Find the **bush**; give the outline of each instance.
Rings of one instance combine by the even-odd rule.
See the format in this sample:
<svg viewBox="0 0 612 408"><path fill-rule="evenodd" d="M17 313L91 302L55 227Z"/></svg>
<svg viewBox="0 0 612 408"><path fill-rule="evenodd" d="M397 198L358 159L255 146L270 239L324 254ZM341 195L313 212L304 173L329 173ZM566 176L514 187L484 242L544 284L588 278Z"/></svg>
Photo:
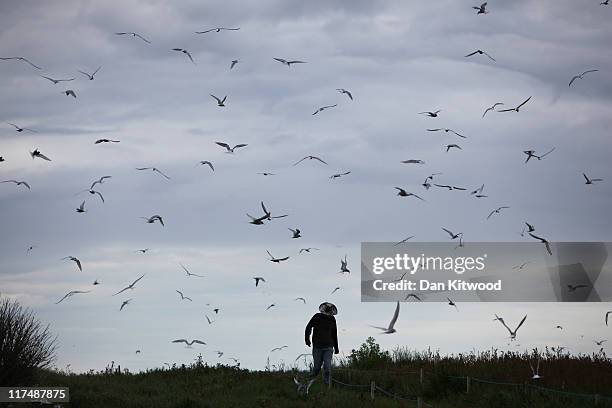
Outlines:
<svg viewBox="0 0 612 408"><path fill-rule="evenodd" d="M363 369L375 368L379 368L393 362L389 352L381 350L380 344L379 346L373 337L368 337L358 350L352 350L348 358L348 362L351 367Z"/></svg>
<svg viewBox="0 0 612 408"><path fill-rule="evenodd" d="M32 311L23 308L18 302L5 298L0 298L0 386L26 386L32 384L36 369L47 368L55 360L56 338L52 337L48 326L44 327L36 318Z"/></svg>

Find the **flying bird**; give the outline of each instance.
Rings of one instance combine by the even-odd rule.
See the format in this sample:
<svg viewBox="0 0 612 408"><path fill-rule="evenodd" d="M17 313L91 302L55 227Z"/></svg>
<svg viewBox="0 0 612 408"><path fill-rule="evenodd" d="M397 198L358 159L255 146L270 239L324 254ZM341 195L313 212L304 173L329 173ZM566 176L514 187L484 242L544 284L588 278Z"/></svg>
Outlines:
<svg viewBox="0 0 612 408"><path fill-rule="evenodd" d="M225 103L227 96L227 95L222 98L224 99L220 99L216 96L212 94L209 95L216 100L219 107L225 107Z"/></svg>
<svg viewBox="0 0 612 408"><path fill-rule="evenodd" d="M292 165L294 166L298 165L298 164L307 159L310 160L316 160L322 163L327 165L328 163L316 156L308 155L310 156L306 156L294 164Z"/></svg>
<svg viewBox="0 0 612 408"><path fill-rule="evenodd" d="M213 323L214 321L210 319L206 314L205 317L209 325Z"/></svg>
<svg viewBox="0 0 612 408"><path fill-rule="evenodd" d="M552 255L552 252L549 241L544 238L537 236L529 232L529 235L533 238L537 240L538 240L544 244L549 255Z"/></svg>
<svg viewBox="0 0 612 408"><path fill-rule="evenodd" d="M607 313L606 311L605 318L605 323L607 327L608 325L608 319L610 314L612 314L612 311L608 311Z"/></svg>
<svg viewBox="0 0 612 408"><path fill-rule="evenodd" d="M514 330L511 330L507 325L504 320L500 318L498 319L503 326L507 329L510 334L510 338L511 340L515 340L516 338L517 332L521 326L522 326L525 321L527 317L527 315L525 315L518 325Z"/></svg>
<svg viewBox="0 0 612 408"><path fill-rule="evenodd" d="M203 278L204 276L192 273L181 263L179 263L179 264L184 271L186 272L187 276L188 277L192 276L199 277Z"/></svg>
<svg viewBox="0 0 612 408"><path fill-rule="evenodd" d="M77 258L73 256L68 256L61 259L64 260L69 260L75 262L80 272L81 271L82 273L82 266L81 261Z"/></svg>
<svg viewBox="0 0 612 408"><path fill-rule="evenodd" d="M239 28L232 28L220 27L217 27L213 28L202 31L194 32L197 34L203 34L215 31L214 32L218 33L223 30L230 31L236 31L241 29Z"/></svg>
<svg viewBox="0 0 612 408"><path fill-rule="evenodd" d="M417 198L420 200L425 201L425 200L416 194L408 192L402 188L398 187L393 187L398 190L397 196L404 197L408 197L412 196Z"/></svg>
<svg viewBox="0 0 612 408"><path fill-rule="evenodd" d="M401 161L401 163L406 164L417 164L424 165L425 163L426 162L420 159L407 159L409 160L405 160Z"/></svg>
<svg viewBox="0 0 612 408"><path fill-rule="evenodd" d="M332 295L337 291L341 289L341 287L337 287L329 294Z"/></svg>
<svg viewBox="0 0 612 408"><path fill-rule="evenodd" d="M272 58L275 60L279 62L280 62L288 67L289 67L293 64L307 63L305 61L295 60L287 60L280 58Z"/></svg>
<svg viewBox="0 0 612 408"><path fill-rule="evenodd" d="M397 321L399 315L400 307L400 303L398 300L396 303L396 307L392 318L390 322L389 323L388 327L371 326L371 327L376 328L382 330L382 334L391 334L396 332L396 330L394 327Z"/></svg>
<svg viewBox="0 0 612 408"><path fill-rule="evenodd" d="M145 248L143 249L139 249L133 252L139 252L143 254L144 254L149 251L149 248Z"/></svg>
<svg viewBox="0 0 612 408"><path fill-rule="evenodd" d="M410 236L406 238L401 240L394 244L394 246L395 246L405 243L409 240L413 238L414 238L414 236Z"/></svg>
<svg viewBox="0 0 612 408"><path fill-rule="evenodd" d="M457 238L464 236L462 232L456 234L449 230L443 227L442 226L442 230L443 230L448 233L451 239L454 240Z"/></svg>
<svg viewBox="0 0 612 408"><path fill-rule="evenodd" d="M570 81L568 85L568 87L571 87L572 83L577 79L583 79L583 76L589 73L595 72L599 72L598 71L597 69L593 69L582 72L581 74L580 74L573 76Z"/></svg>
<svg viewBox="0 0 612 408"><path fill-rule="evenodd" d="M467 137L451 129L445 128L435 128L433 129L428 129L426 130L432 132L443 131L447 133L450 132L462 138L467 138Z"/></svg>
<svg viewBox="0 0 612 408"><path fill-rule="evenodd" d="M481 14L485 14L489 12L486 11L487 2L483 2L480 6L473 6L472 8L476 10L477 10L477 15Z"/></svg>
<svg viewBox="0 0 612 408"><path fill-rule="evenodd" d="M330 176L330 179L334 179L342 177L347 175L351 173L351 171L347 171L343 173L337 173Z"/></svg>
<svg viewBox="0 0 612 408"><path fill-rule="evenodd" d="M191 301L193 300L189 297L185 296L184 295L181 291L177 290L175 291L181 296L181 300L187 300Z"/></svg>
<svg viewBox="0 0 612 408"><path fill-rule="evenodd" d="M33 133L37 133L36 131L28 128L18 126L18 125L11 123L8 122L6 123L14 127L18 133L19 132L28 131Z"/></svg>
<svg viewBox="0 0 612 408"><path fill-rule="evenodd" d="M446 152L450 152L448 151L452 148L455 148L461 150L463 149L458 145L456 144L449 144L445 146L446 148Z"/></svg>
<svg viewBox="0 0 612 408"><path fill-rule="evenodd" d="M288 348L288 345L283 345L285 346L277 347L273 348L270 352L279 351L283 350L284 348Z"/></svg>
<svg viewBox="0 0 612 408"><path fill-rule="evenodd" d="M127 290L133 290L136 283L140 281L145 275L146 274L143 274L137 279L126 287L114 294L112 295L114 296L119 294Z"/></svg>
<svg viewBox="0 0 612 408"><path fill-rule="evenodd" d="M448 189L449 191L456 190L463 191L468 190L465 188L452 185L445 185L434 183L434 186Z"/></svg>
<svg viewBox="0 0 612 408"><path fill-rule="evenodd" d="M40 70L42 68L34 64L26 58L24 57L0 57L0 60L16 60L20 61L25 62L31 66L35 68Z"/></svg>
<svg viewBox="0 0 612 408"><path fill-rule="evenodd" d="M546 156L551 153L555 150L555 147L552 148L552 149L545 153L541 155L537 155L535 150L524 150L523 153L527 155L525 162L526 163L533 157L538 158L536 159L540 160Z"/></svg>
<svg viewBox="0 0 612 408"><path fill-rule="evenodd" d="M94 80L94 77L97 73L102 67L103 66L99 66L92 74L86 73L88 72L81 71L79 70L78 72L86 76L90 80Z"/></svg>
<svg viewBox="0 0 612 408"><path fill-rule="evenodd" d="M481 186L471 192L470 191L470 195L482 196L482 193L484 188L484 184L481 185Z"/></svg>
<svg viewBox="0 0 612 408"><path fill-rule="evenodd" d="M424 114L430 117L438 117L439 112L441 112L441 110L438 110L434 112L427 111L421 112L418 113L420 114Z"/></svg>
<svg viewBox="0 0 612 408"><path fill-rule="evenodd" d="M77 213L84 213L86 212L85 207L85 199L76 210Z"/></svg>
<svg viewBox="0 0 612 408"><path fill-rule="evenodd" d="M341 273L350 273L350 271L348 268L347 254L346 256L345 254L345 258L340 260L341 261L340 272Z"/></svg>
<svg viewBox="0 0 612 408"><path fill-rule="evenodd" d="M194 65L196 64L192 57L192 56L188 50L180 48L174 48L171 50L184 53L190 60Z"/></svg>
<svg viewBox="0 0 612 408"><path fill-rule="evenodd" d="M201 165L208 165L213 172L215 171L213 170L215 170L212 162L208 161L201 161L198 163L201 167Z"/></svg>
<svg viewBox="0 0 612 408"><path fill-rule="evenodd" d="M599 178L592 178L592 179L588 177L585 173L583 173L583 177L586 179L585 184L590 185L595 184L593 183L603 181L603 179Z"/></svg>
<svg viewBox="0 0 612 408"><path fill-rule="evenodd" d="M605 339L603 340L594 340L594 343L599 346L600 346L604 345L602 344L608 341Z"/></svg>
<svg viewBox="0 0 612 408"><path fill-rule="evenodd" d="M448 305L454 307L458 312L458 308L455 302L449 298L447 296Z"/></svg>
<svg viewBox="0 0 612 408"><path fill-rule="evenodd" d="M93 189L96 184L103 184L104 182L104 180L112 178L112 176L103 176L96 180L91 184L90 189L91 190Z"/></svg>
<svg viewBox="0 0 612 408"><path fill-rule="evenodd" d="M166 226L165 225L161 216L157 215L154 215L150 217L138 217L145 220L146 220L147 223L152 224L156 221L158 221L162 226Z"/></svg>
<svg viewBox="0 0 612 408"><path fill-rule="evenodd" d="M588 287L588 285L582 284L575 285L569 284L567 286L569 292L575 292L577 289L586 288Z"/></svg>
<svg viewBox="0 0 612 408"><path fill-rule="evenodd" d="M495 62L496 60L492 57L486 52L482 50L479 49L475 51L464 56L465 58L470 57L476 55L476 54L488 56L487 57L490 59Z"/></svg>
<svg viewBox="0 0 612 408"><path fill-rule="evenodd" d="M182 343L186 344L186 347L190 347L194 344L198 344L205 345L207 344L203 341L196 339L189 341L185 339L176 339L178 340L173 340L172 343Z"/></svg>
<svg viewBox="0 0 612 408"><path fill-rule="evenodd" d="M32 159L36 158L40 158L47 161L51 161L52 160L43 154L37 149L33 150L35 151L30 152Z"/></svg>
<svg viewBox="0 0 612 408"><path fill-rule="evenodd" d="M542 378L539 374L540 359L538 355L537 364L535 370L530 360L529 363L532 373L532 379L538 379Z"/></svg>
<svg viewBox="0 0 612 408"><path fill-rule="evenodd" d="M319 248L309 247L307 248L302 248L299 250L299 254L303 253L301 252L311 253L312 250L319 250Z"/></svg>
<svg viewBox="0 0 612 408"><path fill-rule="evenodd" d="M161 171L155 167L138 167L140 168L135 168L136 170L141 171L146 170L150 170L154 172L156 172L168 180L170 180L170 177L165 174Z"/></svg>
<svg viewBox="0 0 612 408"><path fill-rule="evenodd" d="M73 90L69 89L62 92L63 93L67 96L71 96L75 98L77 98L77 96L75 92Z"/></svg>
<svg viewBox="0 0 612 408"><path fill-rule="evenodd" d="M320 107L313 113L311 114L314 115L315 115L327 109L332 108L337 106L337 104L333 104L335 105L328 105Z"/></svg>
<svg viewBox="0 0 612 408"><path fill-rule="evenodd" d="M149 44L151 44L151 42L139 34L134 32L116 32L115 35L123 36L124 35L130 35L134 38L138 38Z"/></svg>
<svg viewBox="0 0 612 408"><path fill-rule="evenodd" d="M240 62L240 61L236 59L231 61L230 70L232 70L236 64Z"/></svg>
<svg viewBox="0 0 612 408"><path fill-rule="evenodd" d="M306 304L306 302L305 298L301 297L298 297L293 300L295 301L299 301L297 300L304 302L302 303Z"/></svg>
<svg viewBox="0 0 612 408"><path fill-rule="evenodd" d="M411 293L409 294L405 297L405 300L407 300L412 297L413 298L417 300L418 301L422 301L422 300L417 294Z"/></svg>
<svg viewBox="0 0 612 408"><path fill-rule="evenodd" d="M482 118L484 118L486 114L490 111L495 110L496 106L503 105L504 105L504 103L498 102L487 108L486 108L482 116Z"/></svg>
<svg viewBox="0 0 612 408"><path fill-rule="evenodd" d="M234 153L234 151L235 149L248 146L248 144L238 144L232 147L226 143L222 142L216 142L216 144L220 146L225 148L227 150L226 153Z"/></svg>
<svg viewBox="0 0 612 408"><path fill-rule="evenodd" d="M262 282L266 282L266 280L262 277L253 277L253 278L255 281L255 286L258 287L260 281Z"/></svg>
<svg viewBox="0 0 612 408"><path fill-rule="evenodd" d="M123 301L120 307L120 311L122 311L122 309L130 303L132 299L128 299L128 300Z"/></svg>
<svg viewBox="0 0 612 408"><path fill-rule="evenodd" d="M514 108L498 110L498 112L507 112L514 111L518 113L521 107L527 103L532 97L531 95L530 97L529 97L519 105Z"/></svg>
<svg viewBox="0 0 612 408"><path fill-rule="evenodd" d="M504 209L508 209L511 207L507 206L501 206L491 211L487 217L487 220L491 218L494 214L498 214Z"/></svg>
<svg viewBox="0 0 612 408"><path fill-rule="evenodd" d="M345 89L341 88L338 88L336 89L339 93L347 95L347 98L348 96L350 100L353 100L353 97L351 92Z"/></svg>
<svg viewBox="0 0 612 408"><path fill-rule="evenodd" d="M292 239L301 238L301 232L299 228L294 229L288 228L292 233Z"/></svg>
<svg viewBox="0 0 612 408"><path fill-rule="evenodd" d="M76 294L82 294L89 293L92 291L70 291L62 298L57 302L54 304L58 304L62 302L63 300Z"/></svg>
<svg viewBox="0 0 612 408"><path fill-rule="evenodd" d="M24 181L10 180L6 180L4 181L0 181L0 183L13 183L17 185L18 186L22 185L24 186L29 190L31 189L29 184L28 183Z"/></svg>
<svg viewBox="0 0 612 408"><path fill-rule="evenodd" d="M270 308L277 306L274 304L269 304L271 305L267 306L266 311L270 309L272 309Z"/></svg>
<svg viewBox="0 0 612 408"><path fill-rule="evenodd" d="M95 141L94 144L109 143L117 143L121 142L119 140L115 140L104 138L103 138Z"/></svg>
<svg viewBox="0 0 612 408"><path fill-rule="evenodd" d="M291 257L287 256L282 258L274 258L271 253L267 250L266 250L268 254L270 257L270 261L274 263L280 263L280 262L288 260Z"/></svg>

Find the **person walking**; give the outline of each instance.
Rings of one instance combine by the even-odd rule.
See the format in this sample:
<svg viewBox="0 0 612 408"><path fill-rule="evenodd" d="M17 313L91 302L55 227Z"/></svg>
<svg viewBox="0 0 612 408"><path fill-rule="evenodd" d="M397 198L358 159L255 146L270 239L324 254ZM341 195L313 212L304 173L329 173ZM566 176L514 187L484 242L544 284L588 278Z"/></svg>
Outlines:
<svg viewBox="0 0 612 408"><path fill-rule="evenodd" d="M332 359L333 355L339 353L336 321L334 316L339 312L334 304L327 302L323 302L319 307L319 312L312 316L305 329L305 342L308 347L313 346L312 352L314 363L312 374L313 379L317 376L323 365L323 380L325 385L329 385ZM311 331L312 333L312 344L311 341Z"/></svg>

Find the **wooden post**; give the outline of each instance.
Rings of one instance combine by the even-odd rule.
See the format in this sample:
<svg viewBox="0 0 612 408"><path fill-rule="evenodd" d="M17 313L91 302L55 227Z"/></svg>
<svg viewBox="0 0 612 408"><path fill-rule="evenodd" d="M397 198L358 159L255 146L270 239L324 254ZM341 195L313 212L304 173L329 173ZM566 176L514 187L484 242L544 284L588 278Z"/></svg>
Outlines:
<svg viewBox="0 0 612 408"><path fill-rule="evenodd" d="M418 396L420 397L417 397L417 408L423 408L423 401L422 397Z"/></svg>
<svg viewBox="0 0 612 408"><path fill-rule="evenodd" d="M376 389L375 381L371 381L370 388L370 394L371 400L374 400L375 398L375 387Z"/></svg>
<svg viewBox="0 0 612 408"><path fill-rule="evenodd" d="M351 372L350 368L348 370L347 368L348 375L347 373L348 377L348 383L351 383Z"/></svg>
<svg viewBox="0 0 612 408"><path fill-rule="evenodd" d="M328 387L329 388L331 388L332 384L332 371L330 366L329 378Z"/></svg>
<svg viewBox="0 0 612 408"><path fill-rule="evenodd" d="M424 383L424 369L422 368L420 368L420 373L419 371L420 378L419 376L420 386L423 387Z"/></svg>
<svg viewBox="0 0 612 408"><path fill-rule="evenodd" d="M470 387L471 383L470 378L468 375L466 378L466 393L469 393L470 391Z"/></svg>
<svg viewBox="0 0 612 408"><path fill-rule="evenodd" d="M600 396L599 394L595 394L594 397L594 405L597 406L599 405L600 400Z"/></svg>

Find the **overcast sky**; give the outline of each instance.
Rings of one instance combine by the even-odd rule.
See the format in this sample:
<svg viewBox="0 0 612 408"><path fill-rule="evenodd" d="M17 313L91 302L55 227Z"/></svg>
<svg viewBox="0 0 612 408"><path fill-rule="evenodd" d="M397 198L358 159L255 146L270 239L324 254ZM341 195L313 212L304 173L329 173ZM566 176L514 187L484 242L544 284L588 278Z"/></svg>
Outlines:
<svg viewBox="0 0 612 408"><path fill-rule="evenodd" d="M201 351L208 362L229 362L225 357L238 357L245 368L263 368L272 347L290 346L269 356L272 364L291 361L305 351L302 329L323 300L337 304L340 348L346 355L371 334L387 349L399 345L453 352L507 347L507 332L491 318L495 311L511 323L529 314L515 349L562 345L577 353L597 350L591 340L611 334L602 323L606 304L459 304L459 313L444 303L404 304L394 336L382 336L367 325L386 325L394 310L393 303L360 303L360 242L397 241L413 234L418 241L447 241L441 227L464 232L466 241L525 241L519 234L526 220L550 241L610 241L612 90L611 9L594 1L489 1L489 14L477 16L472 3L453 1L161 1L0 1L0 57L25 56L42 70L19 61L0 61L0 157L0 179L26 180L32 188L0 183L0 292L34 309L59 337L58 367L70 364L74 370L101 369L112 360L135 371L167 362L188 363ZM427 175L439 172L436 182L474 189L484 183L487 198L475 199L467 193L420 186ZM249 225L246 213L258 215L262 199L274 214L290 215L261 226ZM520 112L481 114L496 101L514 107L531 96ZM97 187L107 202L81 191L104 174L113 178ZM177 338L201 338L209 345L190 349L169 342ZM215 144L216 140L249 145L230 156ZM543 153L555 147L553 154L525 164L523 149ZM396 197L395 185L421 195L426 201ZM111 296L143 274L147 274L131 293ZM133 169L155 165L172 179ZM330 164L306 161L294 167L295 161L313 153ZM267 260L266 248L276 257L290 256L290 261L275 265ZM166 227L137 218L155 214L163 216ZM152 42L112 34L119 31L135 31ZM600 69L569 86L571 77L587 69ZM93 290L55 305L70 290ZM83 261L83 273L62 257L72 255ZM343 256L348 255L350 276L338 274ZM273 57L308 61L287 68ZM193 34L219 25L241 30ZM427 132L428 128L452 128L468 138L442 132ZM485 216L498 206L511 207L488 221ZM55 85L38 75L76 80ZM210 95L228 96L225 108L218 107ZM585 186L582 172L605 181ZM497 62L482 55L463 57L478 48L487 51ZM101 67L92 82L79 72ZM206 278L186 277L179 263ZM30 158L35 147L53 161ZM185 48L193 55L194 63L171 48ZM301 228L303 238L292 239L288 228ZM18 133L6 121L37 131ZM425 165L400 164L405 159L424 159ZM354 102L336 91L336 87L351 90ZM213 161L215 170L196 165L201 159ZM417 113L441 109L438 119ZM298 255L298 249L313 246L321 250ZM313 116L318 106L339 105ZM347 171L351 174L331 181L329 175ZM101 137L121 142L93 145ZM132 303L119 313L121 301L132 298ZM255 289L253 275L267 278ZM181 302L175 289L194 299ZM74 211L86 199L86 214ZM444 151L453 142L463 149ZM72 88L77 99L61 93ZM229 71L231 60L241 61ZM306 305L292 299L306 297ZM220 360L214 350L226 352Z"/></svg>

